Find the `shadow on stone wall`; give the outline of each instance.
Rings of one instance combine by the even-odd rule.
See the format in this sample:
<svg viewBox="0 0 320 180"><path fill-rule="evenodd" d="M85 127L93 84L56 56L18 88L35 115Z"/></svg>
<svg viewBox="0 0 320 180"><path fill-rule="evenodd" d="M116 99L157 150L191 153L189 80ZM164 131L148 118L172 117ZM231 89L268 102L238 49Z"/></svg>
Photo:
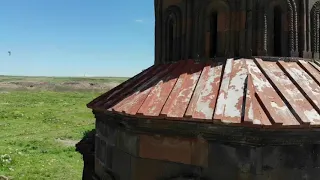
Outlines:
<svg viewBox="0 0 320 180"><path fill-rule="evenodd" d="M89 132L86 133L81 141L76 144L76 151L82 154L83 158L84 165L83 170L82 179L85 180L93 180L94 172L94 165L95 147L95 133L96 133L95 129L94 129Z"/></svg>

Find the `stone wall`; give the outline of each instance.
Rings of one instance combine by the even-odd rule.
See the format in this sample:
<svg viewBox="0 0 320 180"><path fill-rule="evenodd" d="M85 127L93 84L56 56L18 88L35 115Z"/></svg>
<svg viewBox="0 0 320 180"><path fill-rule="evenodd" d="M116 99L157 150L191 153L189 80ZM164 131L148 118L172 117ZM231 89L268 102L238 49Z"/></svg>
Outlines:
<svg viewBox="0 0 320 180"><path fill-rule="evenodd" d="M255 180L302 180L300 179L316 180L320 178L320 159L318 156L320 149L318 145L312 144L267 146L253 146L213 141L209 141L200 137L185 137L161 134L156 134L140 132L136 132L131 128L127 128L120 123L116 123L98 118L96 124L96 137L95 142L96 146L95 167L96 174L101 178L109 176L107 172L120 180L139 180L168 179L194 177L199 177L210 180L213 179L223 180L228 179L232 180L236 179Z"/></svg>
<svg viewBox="0 0 320 180"><path fill-rule="evenodd" d="M216 11L218 14L218 37L217 41L218 47L216 57L240 57L263 56L275 56L274 41L274 10L277 6L281 11L281 26L280 39L282 52L280 56L301 57L319 59L319 20L320 4L319 0L305 0L301 1L293 0L261 0L257 1L253 0L155 0L155 63L158 63L183 59L198 58L202 59L213 58L209 56L210 46L209 40L211 36L210 31L209 22L211 13ZM173 55L168 54L169 43L168 34L168 21L174 21L174 32L172 41Z"/></svg>

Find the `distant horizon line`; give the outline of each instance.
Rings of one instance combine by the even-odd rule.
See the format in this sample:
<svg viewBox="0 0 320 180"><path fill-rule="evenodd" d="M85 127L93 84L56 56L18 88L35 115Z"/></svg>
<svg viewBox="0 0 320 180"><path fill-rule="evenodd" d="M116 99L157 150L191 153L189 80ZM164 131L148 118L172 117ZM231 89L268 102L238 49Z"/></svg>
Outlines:
<svg viewBox="0 0 320 180"><path fill-rule="evenodd" d="M131 77L119 76L79 76L81 75L75 76L58 76L60 75L52 76L47 76L43 75L39 76L31 75L1 75L0 73L0 77L31 77L38 78L36 77L43 78L51 78L49 77L58 78L68 78L72 77L77 78L129 78Z"/></svg>

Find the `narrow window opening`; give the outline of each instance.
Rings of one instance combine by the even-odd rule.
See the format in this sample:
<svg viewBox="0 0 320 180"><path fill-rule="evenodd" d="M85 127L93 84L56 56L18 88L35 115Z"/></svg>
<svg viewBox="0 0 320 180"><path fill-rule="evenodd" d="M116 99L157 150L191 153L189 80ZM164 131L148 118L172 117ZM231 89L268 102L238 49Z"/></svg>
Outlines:
<svg viewBox="0 0 320 180"><path fill-rule="evenodd" d="M214 58L216 56L217 52L217 40L218 30L217 32L218 24L218 16L217 12L213 12L210 17L210 58Z"/></svg>
<svg viewBox="0 0 320 180"><path fill-rule="evenodd" d="M320 35L320 14L318 11L316 17L317 15L317 23L316 21L317 25L317 44L318 48L317 49L319 54L320 50L320 41L319 43L320 39L319 41Z"/></svg>
<svg viewBox="0 0 320 180"><path fill-rule="evenodd" d="M169 61L173 61L174 57L173 59L173 37L174 29L173 20L169 20L168 25L168 59Z"/></svg>
<svg viewBox="0 0 320 180"><path fill-rule="evenodd" d="M282 54L282 35L281 37L282 31L282 13L280 8L279 7L275 7L274 10L274 42L274 56L281 56Z"/></svg>
<svg viewBox="0 0 320 180"><path fill-rule="evenodd" d="M315 50L315 46L314 46L316 39L316 34L315 30L316 28L315 24L316 26L315 18L314 9L311 10L310 18L311 30L310 28L311 33L311 37L310 39L311 43L311 47L310 48L313 53Z"/></svg>

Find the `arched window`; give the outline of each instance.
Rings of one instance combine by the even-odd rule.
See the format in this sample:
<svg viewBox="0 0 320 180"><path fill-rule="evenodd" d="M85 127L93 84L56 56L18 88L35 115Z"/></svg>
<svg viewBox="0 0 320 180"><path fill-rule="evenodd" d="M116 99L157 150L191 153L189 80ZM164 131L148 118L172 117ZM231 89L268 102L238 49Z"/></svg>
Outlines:
<svg viewBox="0 0 320 180"><path fill-rule="evenodd" d="M204 14L203 11L199 17L199 21L198 34L199 38L197 39L198 43L198 52L200 57L207 58L223 57L233 53L232 47L230 46L231 42L231 38L229 34L231 30L230 25L231 27L230 18L230 4L223 0L216 0L214 1L210 1L207 5L203 7L204 9Z"/></svg>
<svg viewBox="0 0 320 180"><path fill-rule="evenodd" d="M279 6L275 6L273 12L274 17L273 20L273 42L274 52L274 56L282 56L282 30L283 32L282 23L282 11L280 7Z"/></svg>
<svg viewBox="0 0 320 180"><path fill-rule="evenodd" d="M210 18L210 58L214 58L216 56L217 52L217 45L218 45L217 43L218 29L217 30L218 26L218 13L216 12L212 12Z"/></svg>
<svg viewBox="0 0 320 180"><path fill-rule="evenodd" d="M262 3L265 12L258 17L265 20L260 21L260 26L263 30L259 33L262 34L258 39L263 40L259 42L261 52L257 54L259 55L276 56L280 57L291 56L295 56L294 51L295 53L295 34L294 25L295 21L294 14L295 11L290 0L285 1L275 0L268 0L268 5L267 3L265 7Z"/></svg>
<svg viewBox="0 0 320 180"><path fill-rule="evenodd" d="M166 10L165 17L164 29L163 50L164 58L165 62L169 62L176 61L181 59L181 40L182 22L182 18L180 8L176 6L171 6Z"/></svg>

